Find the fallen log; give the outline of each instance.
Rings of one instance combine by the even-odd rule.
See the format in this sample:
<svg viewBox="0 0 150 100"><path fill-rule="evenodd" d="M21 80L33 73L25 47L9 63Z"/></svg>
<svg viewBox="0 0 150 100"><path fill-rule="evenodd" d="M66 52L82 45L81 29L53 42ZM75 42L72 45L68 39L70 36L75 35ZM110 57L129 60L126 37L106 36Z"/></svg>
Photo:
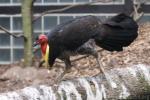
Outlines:
<svg viewBox="0 0 150 100"><path fill-rule="evenodd" d="M27 87L23 89L5 93L1 93L0 96L0 100L100 100L104 99L109 100L115 99L113 100L120 99L136 99L134 100L140 99L149 100L150 96L150 66L141 64L140 64L129 67L121 68L116 68L106 72L109 79L109 81L104 78L106 77L102 74L98 75L94 77L88 77L80 78L72 80L63 81L59 84L56 84L52 86L41 85L39 86L33 86Z"/></svg>

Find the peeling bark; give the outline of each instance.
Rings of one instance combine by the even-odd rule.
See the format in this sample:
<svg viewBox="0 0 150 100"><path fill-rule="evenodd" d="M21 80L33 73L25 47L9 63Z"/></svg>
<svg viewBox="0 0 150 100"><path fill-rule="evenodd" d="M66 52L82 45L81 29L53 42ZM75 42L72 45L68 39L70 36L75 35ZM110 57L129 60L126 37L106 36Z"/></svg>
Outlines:
<svg viewBox="0 0 150 100"><path fill-rule="evenodd" d="M107 73L109 78L110 78L110 81L106 81L105 77L103 74L93 77L80 78L72 80L63 81L59 84L51 86L52 87L43 85L39 86L33 86L27 87L23 89L11 92L5 93L0 94L0 100L93 100L112 99L128 99L126 98L146 99L150 98L150 71L150 66L140 64L129 67L123 68L116 68L106 72Z"/></svg>

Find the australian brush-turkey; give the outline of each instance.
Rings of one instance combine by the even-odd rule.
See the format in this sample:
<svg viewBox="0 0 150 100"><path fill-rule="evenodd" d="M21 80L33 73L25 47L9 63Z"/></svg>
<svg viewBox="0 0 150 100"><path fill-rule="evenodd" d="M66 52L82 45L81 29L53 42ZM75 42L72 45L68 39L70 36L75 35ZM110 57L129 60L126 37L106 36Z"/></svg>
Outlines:
<svg viewBox="0 0 150 100"><path fill-rule="evenodd" d="M138 26L136 22L130 17L122 13L111 18L104 22L101 22L101 21L98 17L89 15L90 16L79 17L64 23L57 26L53 29L47 34L45 35L43 34L39 35L34 45L40 44L41 49L43 57L46 63L49 63L49 66L52 67L54 63L56 58L58 58L64 61L66 66L66 69L70 69L71 65L70 56L72 54L84 54L93 55L96 59L98 63L99 64L97 51L95 49L92 43L94 43L98 46L106 50L111 51L122 51L124 46L125 47L129 45L135 40L138 35L137 30L138 32Z"/></svg>

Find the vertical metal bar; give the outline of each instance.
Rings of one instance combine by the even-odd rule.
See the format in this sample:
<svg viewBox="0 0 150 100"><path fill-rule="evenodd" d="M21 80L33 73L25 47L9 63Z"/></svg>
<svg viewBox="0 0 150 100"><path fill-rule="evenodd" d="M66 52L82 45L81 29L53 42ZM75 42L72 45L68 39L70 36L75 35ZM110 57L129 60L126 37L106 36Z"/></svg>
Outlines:
<svg viewBox="0 0 150 100"><path fill-rule="evenodd" d="M77 3L76 2L76 0L73 0L73 4Z"/></svg>
<svg viewBox="0 0 150 100"><path fill-rule="evenodd" d="M13 4L13 0L10 0L10 4L12 5Z"/></svg>
<svg viewBox="0 0 150 100"><path fill-rule="evenodd" d="M41 23L42 27L41 25L42 29L41 31L43 35L45 31L44 28L44 16L42 16L41 19Z"/></svg>
<svg viewBox="0 0 150 100"><path fill-rule="evenodd" d="M13 60L14 57L13 56L13 38L10 34L10 63L13 63L14 58ZM10 32L13 33L13 16L10 16Z"/></svg>
<svg viewBox="0 0 150 100"><path fill-rule="evenodd" d="M55 17L57 17L57 24L60 24L60 16L59 15Z"/></svg>
<svg viewBox="0 0 150 100"><path fill-rule="evenodd" d="M60 4L60 0L57 0L57 4Z"/></svg>
<svg viewBox="0 0 150 100"><path fill-rule="evenodd" d="M41 0L41 4L44 5L44 0Z"/></svg>
<svg viewBox="0 0 150 100"><path fill-rule="evenodd" d="M133 12L134 9L133 8L133 0L125 0L124 9L125 7L124 12L129 15Z"/></svg>

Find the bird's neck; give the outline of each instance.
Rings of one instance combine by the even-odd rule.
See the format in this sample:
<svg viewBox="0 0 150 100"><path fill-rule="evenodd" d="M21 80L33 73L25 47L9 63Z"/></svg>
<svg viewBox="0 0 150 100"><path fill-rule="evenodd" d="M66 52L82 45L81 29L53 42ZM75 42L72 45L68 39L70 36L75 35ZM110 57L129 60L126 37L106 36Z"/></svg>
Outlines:
<svg viewBox="0 0 150 100"><path fill-rule="evenodd" d="M48 43L45 43L41 45L41 49L43 61L44 60L47 68L48 65L49 55L49 47Z"/></svg>
<svg viewBox="0 0 150 100"><path fill-rule="evenodd" d="M48 48L48 43L43 43L45 44L41 44L41 49L42 55L45 55L46 54L47 46Z"/></svg>

